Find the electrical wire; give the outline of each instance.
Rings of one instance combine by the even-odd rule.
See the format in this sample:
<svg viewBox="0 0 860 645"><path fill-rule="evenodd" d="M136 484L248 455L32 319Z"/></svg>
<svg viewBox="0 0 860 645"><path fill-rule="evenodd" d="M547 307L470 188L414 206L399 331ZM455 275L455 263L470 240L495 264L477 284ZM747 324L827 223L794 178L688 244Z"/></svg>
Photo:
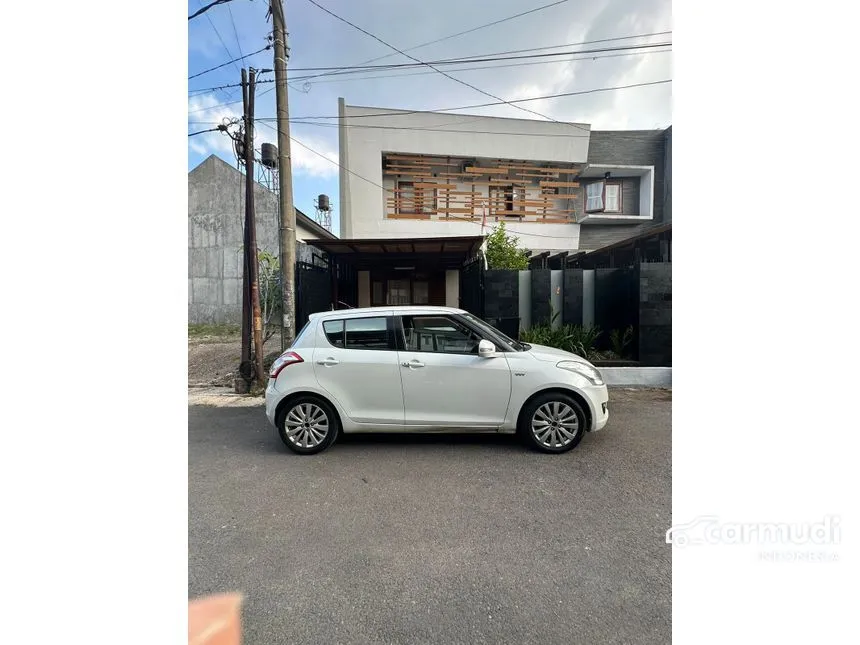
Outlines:
<svg viewBox="0 0 860 645"><path fill-rule="evenodd" d="M430 110L411 110L393 111L382 114L366 114L348 115L346 119L398 116L422 113L443 112L494 106L506 104L566 97L609 91L613 91L648 86L671 83L672 79L661 80L618 86L599 88L519 99L514 99L510 101L504 101L447 108L438 108ZM339 115L323 115L319 116L312 116L292 117L292 119L299 120L324 119L339 119ZM472 115L479 118L482 115ZM268 120L275 120L274 116Z"/></svg>
<svg viewBox="0 0 860 645"><path fill-rule="evenodd" d="M249 54L241 56L200 72L188 77L188 80L193 79L231 64L243 59L250 57L272 48L271 43L269 45Z"/></svg>
<svg viewBox="0 0 860 645"><path fill-rule="evenodd" d="M436 71L440 74L464 86L472 89L483 95L495 99L524 112L539 116L547 121L559 122L559 121L545 114L520 105L515 101L508 101L499 96L481 89L473 84L467 82L457 78L443 71L432 65L418 59L406 53L375 35L369 32L325 8L314 0L307 0L312 4L337 19L351 26L357 30L371 37L399 53ZM576 124L568 124L579 129L586 130L588 129Z"/></svg>
<svg viewBox="0 0 860 645"><path fill-rule="evenodd" d="M230 0L215 0L208 5L204 6L203 7L201 2L201 9L200 9L188 17L189 21L198 16L204 13L214 6L232 1Z"/></svg>
<svg viewBox="0 0 860 645"><path fill-rule="evenodd" d="M558 1L507 17L447 36L430 41L406 49L403 51L411 51L470 33L533 13L561 4L568 0L558 0ZM360 64L361 65L392 57L396 54L388 54L368 60ZM311 78L329 75L327 74L319 74Z"/></svg>
<svg viewBox="0 0 860 645"><path fill-rule="evenodd" d="M492 65L465 67L449 70L453 72L467 71L503 69L526 66L544 65L583 61L593 61L598 59L649 55L653 54L672 53L670 49L641 52L636 52L587 56L580 58L567 58L559 60L530 62L524 63L511 63L499 65ZM427 71L399 74L381 74L373 76L351 76L347 78L332 78L316 81L316 84L339 83L354 81L371 80L406 77L435 74L433 70Z"/></svg>
<svg viewBox="0 0 860 645"><path fill-rule="evenodd" d="M190 137L209 132L213 132L221 130L221 128L215 127L217 128L212 128L191 133L188 134L188 137Z"/></svg>
<svg viewBox="0 0 860 645"><path fill-rule="evenodd" d="M203 13L224 48L229 58L234 58L230 51L221 35L208 13ZM200 4L203 10L206 11L207 7L203 7L202 0L198 0L198 4ZM232 92L223 92L227 94L228 98L232 98ZM239 73L241 73L234 61L234 66ZM227 1L229 0L222 0Z"/></svg>
<svg viewBox="0 0 860 645"><path fill-rule="evenodd" d="M236 26L231 7L229 5L227 8L229 17L236 41L238 50L240 55L240 58L244 58Z"/></svg>
<svg viewBox="0 0 860 645"><path fill-rule="evenodd" d="M601 53L625 51L633 49L650 49L671 46L672 42L663 42L617 47L536 54L463 59L446 59L439 61L424 62L357 68L352 73L372 72L376 70L409 69L428 67L444 75L443 71L434 69L436 65L459 65L463 64L552 57ZM241 87L239 83L207 88L200 88L190 91L213 91L233 87ZM302 76L291 79L296 81L308 79ZM320 69L318 68L295 68L291 71L299 69ZM487 95L493 98L501 99L492 95ZM260 81L264 82L275 82L273 81Z"/></svg>

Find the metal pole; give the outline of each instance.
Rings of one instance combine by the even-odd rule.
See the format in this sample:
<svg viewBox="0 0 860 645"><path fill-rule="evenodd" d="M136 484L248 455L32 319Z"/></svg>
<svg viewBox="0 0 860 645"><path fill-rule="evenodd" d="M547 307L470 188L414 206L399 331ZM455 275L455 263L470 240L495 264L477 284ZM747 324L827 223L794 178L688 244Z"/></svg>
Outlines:
<svg viewBox="0 0 860 645"><path fill-rule="evenodd" d="M282 297L282 314L281 347L283 352L295 336L295 285L296 219L293 201L291 168L289 116L287 81L287 36L285 15L282 0L270 0L270 7L273 19L274 64L277 116L279 184L280 237Z"/></svg>
<svg viewBox="0 0 860 645"><path fill-rule="evenodd" d="M248 258L250 265L251 303L253 316L254 365L258 385L264 385L262 337L262 320L259 293L258 262L256 236L254 193L254 117L256 72L252 67L249 71L248 94L248 105L245 134L246 140L246 202L248 206L248 213L249 243L250 251Z"/></svg>

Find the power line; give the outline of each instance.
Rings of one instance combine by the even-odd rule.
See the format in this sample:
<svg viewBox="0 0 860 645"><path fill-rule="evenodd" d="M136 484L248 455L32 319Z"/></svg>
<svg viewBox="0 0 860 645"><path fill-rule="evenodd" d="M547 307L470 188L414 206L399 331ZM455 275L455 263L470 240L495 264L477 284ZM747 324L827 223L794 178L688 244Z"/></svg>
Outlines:
<svg viewBox="0 0 860 645"><path fill-rule="evenodd" d="M669 83L672 79L604 88L598 88L587 90L514 100L509 102L521 102L566 97L576 95L618 90ZM367 114L349 115L348 119L372 117L382 117L406 115L422 113L444 112L501 105L506 102L500 103L490 103L462 106L450 108L441 108L430 110L406 110L376 114ZM189 111L188 115L240 103L240 100L218 104ZM339 119L339 115L322 115L320 116L313 116L291 117L290 122L314 119ZM259 97L274 90L274 87L260 93ZM476 118L480 118L484 115L467 115ZM265 119L256 119L261 122ZM274 117L267 120L275 120Z"/></svg>
<svg viewBox="0 0 860 645"><path fill-rule="evenodd" d="M446 59L439 61L422 62L357 68L353 71L344 73L352 73L371 72L377 70L390 70L395 69L429 67L439 73L446 75L443 71L435 69L434 65L455 65L486 62L496 62L500 61L591 54L626 51L634 49L650 49L671 46L672 42L663 42L617 47L580 50L512 56L507 56L461 59ZM238 87L242 85L234 83L215 87L190 90L194 92L211 91L232 87ZM299 76L292 80L306 80L311 77L303 77ZM497 97L478 90L482 93L499 100L504 100ZM300 69L304 70L321 68L294 68L293 71ZM260 81L260 83L273 82L272 80ZM457 79L453 79L458 82L464 83Z"/></svg>
<svg viewBox="0 0 860 645"><path fill-rule="evenodd" d="M188 77L188 80L190 80L216 70L243 59L253 56L269 49L273 46L270 44L259 50L236 58L211 68L205 70Z"/></svg>
<svg viewBox="0 0 860 645"><path fill-rule="evenodd" d="M504 69L516 67L554 64L581 61L591 61L608 58L636 56L642 56L654 54L671 53L670 49L641 52L636 52L587 56L580 58L567 58L558 60L521 63L512 63L497 65L476 66L457 68L449 71L469 71L491 69ZM355 81L385 79L390 78L399 78L423 75L436 74L433 70L401 74L381 74L373 76L351 76L347 78L332 78L316 81L317 84L330 83L338 83Z"/></svg>
<svg viewBox="0 0 860 645"><path fill-rule="evenodd" d="M403 51L411 51L476 31L508 21L522 16L549 8L566 2L568 0L558 0L558 1L507 17L447 36L420 44L406 49ZM374 58L364 61L361 65L373 62L394 56L394 54L389 54ZM329 75L324 73L315 75L312 78Z"/></svg>
<svg viewBox="0 0 860 645"><path fill-rule="evenodd" d="M307 0L312 4L339 20L349 25L403 55L413 60L429 67L435 70L442 75L464 86L472 89L484 95L502 102L522 111L539 116L547 120L557 122L557 120L547 115L506 100L499 96L486 91L472 84L457 78L443 71L432 65L418 59L408 54L388 43L380 38L332 12L319 4L314 0ZM574 124L570 124L581 129L586 129Z"/></svg>
<svg viewBox="0 0 860 645"><path fill-rule="evenodd" d="M230 0L215 0L208 5L203 6L197 11L188 17L189 21L198 16L204 13L214 6L232 1Z"/></svg>
<svg viewBox="0 0 860 645"><path fill-rule="evenodd" d="M521 99L514 99L510 101L504 101L447 108L439 108L431 110L405 110L380 114L367 114L349 115L346 119L395 116L424 113L444 112L501 105L506 104L565 97L578 95L626 89L670 83L673 79L664 80L601 88L597 88ZM292 117L297 120L318 119L339 119L339 115L323 115L321 116L314 116ZM483 115L472 115L479 118Z"/></svg>
<svg viewBox="0 0 860 645"><path fill-rule="evenodd" d="M228 6L228 13L236 41L238 50L240 55L240 58L244 58L236 26L231 7Z"/></svg>
<svg viewBox="0 0 860 645"><path fill-rule="evenodd" d="M188 137L190 137L209 132L213 132L221 130L221 128L217 127L216 128L212 128L191 133L188 134Z"/></svg>
<svg viewBox="0 0 860 645"><path fill-rule="evenodd" d="M233 57L220 33L214 23L207 12L204 15L224 48L229 58L233 59ZM232 98L232 92L224 91L225 94L227 94L228 98ZM202 10L206 12L206 7L202 7L202 1L198 0L198 4L201 4ZM234 62L234 66L238 72L240 72L239 68ZM230 1L228 0L222 0L225 1Z"/></svg>

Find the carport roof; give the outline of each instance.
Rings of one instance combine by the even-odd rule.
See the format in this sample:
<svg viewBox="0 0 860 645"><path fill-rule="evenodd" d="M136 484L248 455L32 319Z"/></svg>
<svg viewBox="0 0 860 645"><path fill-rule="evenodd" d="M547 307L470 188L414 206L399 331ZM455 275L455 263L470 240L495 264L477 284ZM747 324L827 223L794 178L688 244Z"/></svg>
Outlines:
<svg viewBox="0 0 860 645"><path fill-rule="evenodd" d="M363 255L386 256L384 255L401 256L410 254L445 255L462 255L464 260L474 256L484 240L484 236L455 236L449 237L415 238L361 239L308 239L306 243L330 254L340 256Z"/></svg>

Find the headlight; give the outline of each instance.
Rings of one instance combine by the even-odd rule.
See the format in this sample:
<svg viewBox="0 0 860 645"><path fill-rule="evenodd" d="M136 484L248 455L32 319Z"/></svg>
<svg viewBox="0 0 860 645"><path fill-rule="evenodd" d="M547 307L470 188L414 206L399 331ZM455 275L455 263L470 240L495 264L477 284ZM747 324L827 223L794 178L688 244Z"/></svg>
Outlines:
<svg viewBox="0 0 860 645"><path fill-rule="evenodd" d="M594 385L603 385L604 382L600 373L598 370L590 365L576 361L562 361L557 364L557 367L576 373L586 378Z"/></svg>

